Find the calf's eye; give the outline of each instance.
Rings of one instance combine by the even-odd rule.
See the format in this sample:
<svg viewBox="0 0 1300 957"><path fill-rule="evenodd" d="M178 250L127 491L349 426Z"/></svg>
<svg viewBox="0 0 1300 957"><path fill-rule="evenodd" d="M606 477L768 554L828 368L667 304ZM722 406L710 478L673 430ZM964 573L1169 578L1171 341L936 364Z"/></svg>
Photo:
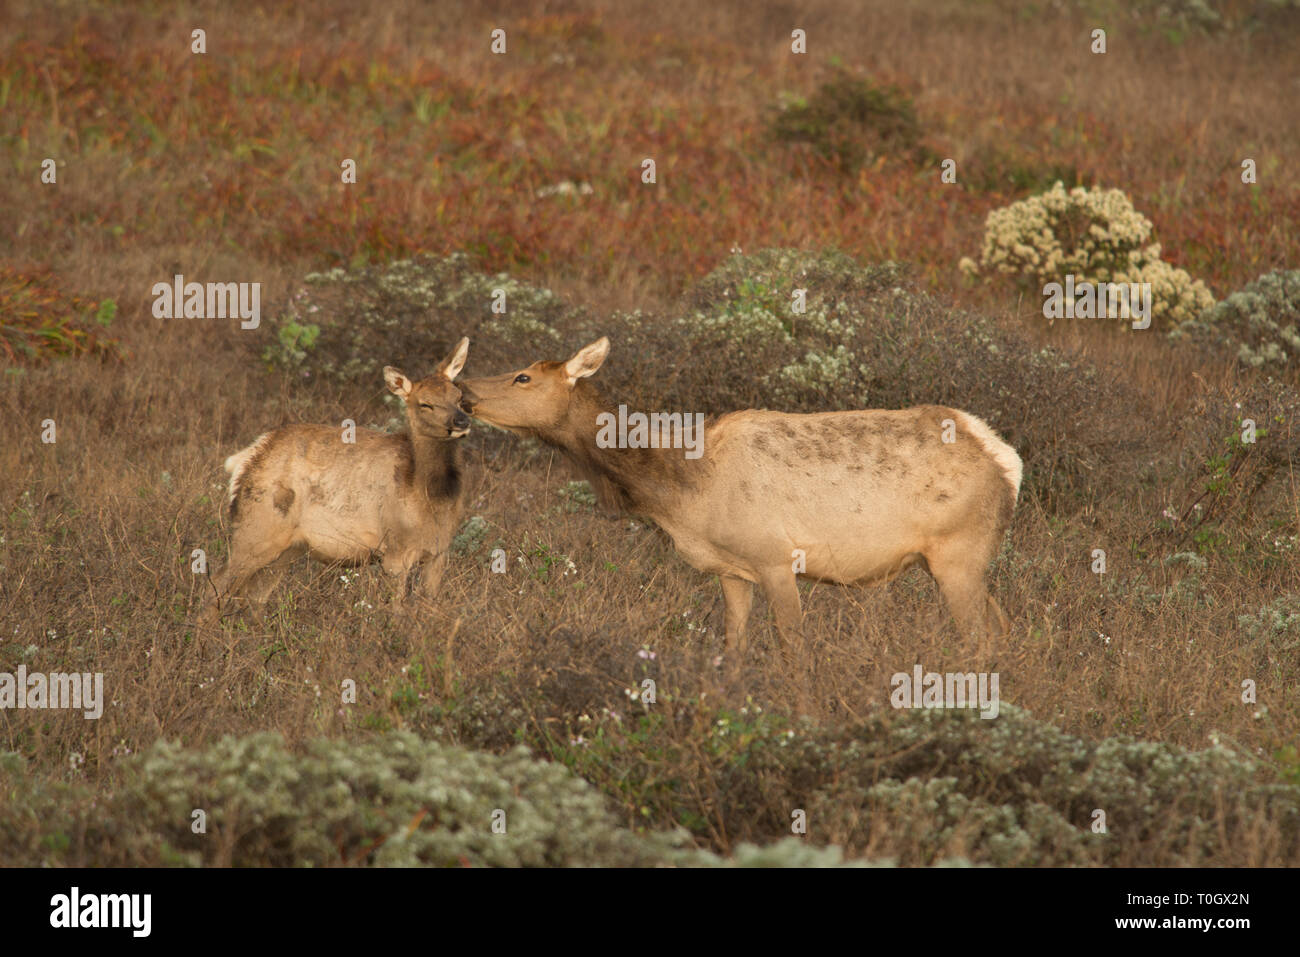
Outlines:
<svg viewBox="0 0 1300 957"><path fill-rule="evenodd" d="M530 377L526 374L518 374L514 380L514 382L520 384L527 383L530 381Z"/></svg>

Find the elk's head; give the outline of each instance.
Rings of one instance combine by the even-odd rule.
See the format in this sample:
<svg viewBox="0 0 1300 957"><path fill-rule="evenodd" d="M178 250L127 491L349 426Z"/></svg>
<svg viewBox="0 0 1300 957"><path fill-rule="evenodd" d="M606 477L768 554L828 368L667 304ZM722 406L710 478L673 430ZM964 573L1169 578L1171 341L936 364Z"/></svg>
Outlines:
<svg viewBox="0 0 1300 957"><path fill-rule="evenodd" d="M556 427L564 420L571 395L579 379L592 375L600 368L609 351L609 340L603 337L580 350L568 361L538 361L527 367L500 375L466 380L461 384L465 407L474 417L508 430L525 432Z"/></svg>
<svg viewBox="0 0 1300 957"><path fill-rule="evenodd" d="M396 368L389 366L384 369L385 380L390 391L405 400L409 425L412 437L439 440L449 440L467 435L471 422L460 406L463 399L461 390L453 382L463 367L467 357L469 344L468 338L462 338L451 354L440 363L433 375L414 383Z"/></svg>

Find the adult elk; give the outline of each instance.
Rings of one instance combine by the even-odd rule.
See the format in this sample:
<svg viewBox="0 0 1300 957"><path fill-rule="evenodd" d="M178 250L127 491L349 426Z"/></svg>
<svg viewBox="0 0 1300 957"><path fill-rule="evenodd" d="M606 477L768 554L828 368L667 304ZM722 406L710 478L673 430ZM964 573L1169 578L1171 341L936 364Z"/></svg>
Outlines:
<svg viewBox="0 0 1300 957"><path fill-rule="evenodd" d="M601 337L564 362L540 361L515 372L462 382L466 409L476 418L557 447L586 475L603 501L638 513L661 525L689 565L722 579L727 645L744 647L755 581L765 590L786 649L802 627L802 612L795 574L843 584L888 581L912 565L924 566L936 580L958 627L965 633L1005 635L1008 619L986 589L985 575L1012 517L1022 475L1021 458L978 417L942 406L800 414L752 410L734 412L699 424L704 434L686 436L695 457L686 457L680 448L608 447L615 415L588 380L608 356L609 340Z"/></svg>
<svg viewBox="0 0 1300 957"><path fill-rule="evenodd" d="M379 558L385 571L401 579L400 603L417 591L430 599L438 589L462 509L462 491L456 440L468 433L471 421L460 407L462 394L453 381L466 363L469 341L464 337L431 377L413 383L393 366L383 369L387 388L405 401L409 433L393 435L360 428L348 443L341 428L322 425L292 425L269 432L224 461L230 474L229 505L233 531L229 560L224 570L213 578L215 587L202 617L215 621L220 603L239 593L257 575L256 600L263 601L276 582L271 566L282 567L305 552L327 562L366 564Z"/></svg>

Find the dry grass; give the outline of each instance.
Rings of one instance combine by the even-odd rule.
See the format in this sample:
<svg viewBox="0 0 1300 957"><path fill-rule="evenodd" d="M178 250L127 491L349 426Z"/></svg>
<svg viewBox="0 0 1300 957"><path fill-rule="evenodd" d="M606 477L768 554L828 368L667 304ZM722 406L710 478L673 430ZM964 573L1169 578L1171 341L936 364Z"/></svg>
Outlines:
<svg viewBox="0 0 1300 957"><path fill-rule="evenodd" d="M683 564L662 534L626 516L609 520L561 491L571 476L557 455L479 428L466 442L469 511L487 521L484 547L450 566L439 605L414 628L388 615L384 575L304 564L288 575L265 620L242 618L217 635L192 626L204 581L189 572L193 547L222 560L224 456L261 431L287 422L386 421L381 389L269 371L259 359L274 331L241 332L233 321L153 319L149 287L178 271L193 279L262 281L264 315L280 315L306 272L427 252L471 251L486 270L508 269L601 317L636 307L664 314L735 246L840 247L863 261L913 261L921 281L1029 348L1055 343L1080 367L1094 363L1135 397L1127 410L1097 396L1097 425L1150 451L1101 468L1083 494L1028 487L991 581L1014 629L998 649L962 647L944 619L933 582L919 572L877 592L814 586L804 592L812 674L807 718L833 733L887 712L889 675L912 668L1000 672L1003 698L1088 741L1123 734L1195 749L1216 738L1265 762L1260 779L1297 778L1296 646L1246 637L1236 619L1300 589L1300 565L1263 541L1300 535L1300 487L1287 462L1257 499L1233 501L1200 543L1152 531L1163 509L1191 503L1238 395L1262 395L1222 360L1178 350L1163 340L1074 325L1049 329L1014 289L957 286L955 261L978 250L984 215L1014 193L940 186L937 170L889 157L849 176L767 136L766 120L782 91L812 92L833 59L911 92L931 149L967 168L1069 164L1091 181L1124 188L1156 223L1168 257L1223 294L1294 257L1300 190L1284 177L1298 122L1287 96L1268 96L1300 52L1287 31L1165 39L1116 17L1104 61L1086 52L1089 17L1003 5L851 3L745 5L554 3L537 1L454 8L401 1L377 10L333 2L304 11L235 4L11 7L0 45L2 265L49 267L62 296L118 305L111 328L127 355L25 363L0 385L7 440L0 448L0 669L104 671L110 704L102 719L0 711L0 749L23 752L36 774L112 787L121 758L164 736L198 745L224 734L275 729L292 742L405 727L495 751L519 741L576 768L608 793L631 825L685 823L702 845L777 840L785 793L747 820L730 813L706 729L743 708L792 717L803 676L783 668L759 598L757 651L734 678L718 668L722 603L716 583ZM928 850L865 824L812 838L915 862L963 852L962 839ZM1297 844L1271 844L1262 823L1213 864L1297 864ZM642 737L625 689L656 679L662 725ZM586 761L572 739L600 726L631 763ZM1155 837L1135 842L1111 863L1179 862ZM592 197L536 199L535 190L566 179L594 185ZM489 58L486 34L497 24L510 30L511 56ZM510 557L506 576L488 572L485 548L497 541ZM787 55L791 27L808 29L813 56ZM60 158L58 186L36 184L42 157ZM1258 190L1236 180L1241 156L1259 161ZM659 186L640 186L639 161L659 157ZM357 187L337 185L343 156L360 163ZM337 688L350 677L361 690L356 706L340 707ZM434 355L379 357L417 373ZM208 55L187 52L192 27L207 29ZM1244 678L1258 682L1261 708L1241 704ZM1203 570L1165 561L1176 550L1197 553ZM1089 553L1106 548L1109 574L1092 574ZM471 346L470 374L498 371ZM44 419L57 421L58 442L39 442ZM654 373L630 361L620 384ZM437 328L434 344L449 344L462 330ZM659 363L688 363L663 344Z"/></svg>

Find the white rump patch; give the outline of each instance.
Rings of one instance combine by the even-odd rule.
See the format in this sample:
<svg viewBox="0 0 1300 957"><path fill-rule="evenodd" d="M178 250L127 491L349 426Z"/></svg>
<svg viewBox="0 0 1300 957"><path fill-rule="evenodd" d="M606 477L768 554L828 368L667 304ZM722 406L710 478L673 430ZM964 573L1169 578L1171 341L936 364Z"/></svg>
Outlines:
<svg viewBox="0 0 1300 957"><path fill-rule="evenodd" d="M1018 497L1023 473L1023 463L1017 452L994 432L989 425L979 418L968 413L958 411L962 426L979 441L987 453L994 459L1012 488L1014 497Z"/></svg>
<svg viewBox="0 0 1300 957"><path fill-rule="evenodd" d="M248 465L251 460L269 441L271 434L268 432L257 438L254 443L227 458L224 463L225 470L231 474L229 489L228 504L234 502L240 490L242 481Z"/></svg>

